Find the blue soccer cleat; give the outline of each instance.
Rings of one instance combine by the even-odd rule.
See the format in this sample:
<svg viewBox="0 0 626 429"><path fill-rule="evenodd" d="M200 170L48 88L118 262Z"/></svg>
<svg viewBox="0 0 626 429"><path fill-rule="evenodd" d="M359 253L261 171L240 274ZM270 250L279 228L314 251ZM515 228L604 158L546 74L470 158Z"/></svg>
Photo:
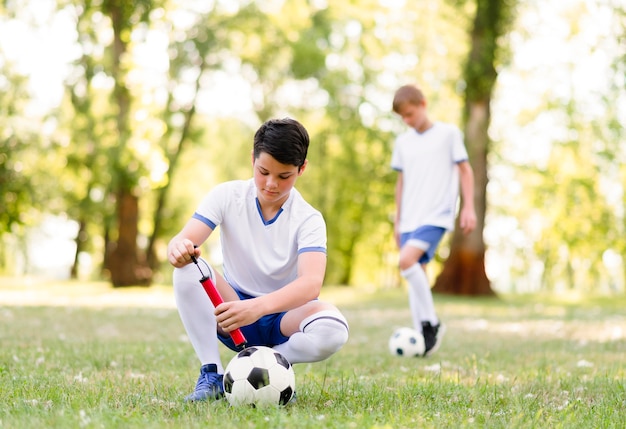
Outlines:
<svg viewBox="0 0 626 429"><path fill-rule="evenodd" d="M223 375L217 373L217 368L216 364L206 364L201 367L199 377L194 392L184 398L186 402L191 402L221 399L224 395L223 382Z"/></svg>

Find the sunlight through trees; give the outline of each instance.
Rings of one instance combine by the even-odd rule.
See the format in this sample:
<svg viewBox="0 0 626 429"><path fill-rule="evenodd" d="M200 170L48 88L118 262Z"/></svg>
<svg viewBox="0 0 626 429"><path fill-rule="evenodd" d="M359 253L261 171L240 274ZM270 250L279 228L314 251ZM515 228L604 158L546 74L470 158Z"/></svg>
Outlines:
<svg viewBox="0 0 626 429"><path fill-rule="evenodd" d="M0 271L4 275L51 275L33 249L54 238L32 232L53 215L76 231L71 255L48 255L63 261L67 277L107 278L115 285L169 283L170 268L164 260L166 243L192 213L198 197L219 181L250 177L249 153L253 130L270 116L293 116L305 124L312 136L309 164L301 192L325 214L329 230L328 283L377 288L399 286L392 230L394 176L389 166L393 135L404 126L391 112L391 99L397 86L413 82L424 88L432 117L466 126L468 108L481 88L464 67L479 65L471 56L475 11L485 20L495 4L511 6L511 22L491 35L499 53L491 62L494 74L487 102L491 120L484 132L484 213L484 230L478 231L487 282L496 292L577 291L588 293L623 293L626 288L626 148L623 144L626 121L625 61L626 3L622 0L533 1L441 0L421 4L384 0L262 2L171 0L97 1L7 0L0 5ZM454 243L452 235L444 243L430 275L440 273ZM466 131L469 153L477 150ZM458 293L459 281L450 281L451 290Z"/></svg>

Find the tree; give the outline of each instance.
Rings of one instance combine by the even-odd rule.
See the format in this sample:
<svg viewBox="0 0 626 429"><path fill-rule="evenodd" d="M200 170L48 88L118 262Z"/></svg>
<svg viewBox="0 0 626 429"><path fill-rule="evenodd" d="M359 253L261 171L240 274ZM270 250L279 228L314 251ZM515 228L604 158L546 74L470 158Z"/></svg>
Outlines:
<svg viewBox="0 0 626 429"><path fill-rule="evenodd" d="M151 274L138 248L139 199L140 181L145 172L144 163L133 148L134 141L132 116L133 98L128 75L133 66L131 59L131 37L133 30L145 23L154 5L151 0L137 0L130 2L116 0L86 1L67 4L59 3L59 8L71 9L75 15L77 44L80 53L65 81L68 96L60 117L64 120L65 139L72 143L66 150L68 171L74 173L74 181L68 180L62 191L68 214L80 225L76 240L76 253L71 275L76 276L79 253L89 246L95 228L101 228L99 232L104 240L103 272L110 278L114 286L125 286L150 283Z"/></svg>
<svg viewBox="0 0 626 429"><path fill-rule="evenodd" d="M19 76L13 76L5 67L0 68L0 72L8 78L0 86L0 187L1 191L0 206L0 235L11 231L13 226L23 224L25 219L24 213L34 205L33 197L35 193L34 185L23 170L24 165L24 155L33 139L31 134L24 131L20 125L19 116L23 114L22 110L27 98L24 89L24 79Z"/></svg>
<svg viewBox="0 0 626 429"><path fill-rule="evenodd" d="M11 50L3 50L9 47L5 34L10 34L11 30L3 33L3 41L0 45L0 270L10 274L28 273L31 267L28 249L28 230L42 221L44 206L46 214L56 214L60 213L56 190L56 181L63 169L63 159L57 158L57 145L52 141L50 129L55 120L54 115L34 107L36 95L30 86L28 71ZM20 22L24 29L33 29L37 24L29 10L22 9L16 4L1 3L0 8L0 28L11 29L14 22Z"/></svg>
<svg viewBox="0 0 626 429"><path fill-rule="evenodd" d="M68 177L61 188L69 217L78 223L78 231L75 238L76 245L73 264L70 270L70 278L77 278L79 269L79 254L92 250L91 237L97 234L94 226L108 225L113 213L109 208L108 199L103 198L104 191L109 185L107 178L109 160L102 126L107 123L102 119L97 107L106 96L103 91L94 88L93 80L100 66L101 58L90 52L83 50L81 55L74 62L72 71L65 80L68 106L62 105L61 112L73 112L63 125L61 132L67 135L66 140L78 143L68 147L66 153ZM92 21L94 10L87 9L78 14L76 25L80 43L97 45L97 36L98 28Z"/></svg>
<svg viewBox="0 0 626 429"><path fill-rule="evenodd" d="M500 57L502 36L506 34L512 20L516 0L477 0L471 36L471 47L464 71L465 93L464 117L466 143L475 177L475 204L477 215L477 228L466 237L457 226L452 237L450 253L442 271L437 278L434 287L435 292L468 295L489 295L493 293L485 271L485 248L483 233L487 203L486 194L488 175L487 157L489 150L489 141L488 130L490 122L490 105L492 94L498 75L496 65Z"/></svg>
<svg viewBox="0 0 626 429"><path fill-rule="evenodd" d="M24 78L13 74L6 65L0 65L0 74L5 76L6 80L0 84L0 235L3 244L6 236L14 233L18 250L28 267L28 256L25 248L24 227L32 223L33 207L37 204L46 201L37 186L37 179L32 176L32 167L36 164L37 156L34 152L38 152L38 141L33 132L26 127L28 121L21 120L24 106L28 97L25 90ZM0 251L0 269L10 266L15 264L15 258L1 246Z"/></svg>
<svg viewBox="0 0 626 429"><path fill-rule="evenodd" d="M113 40L110 53L111 65L110 72L114 82L112 101L117 108L115 118L118 143L111 148L113 181L111 190L116 202L116 219L117 233L107 247L108 256L106 259L113 286L126 286L150 283L151 274L145 260L139 262L138 257L139 196L137 193L138 169L132 166L142 164L126 149L131 137L131 95L127 83L128 64L123 60L129 49L130 37L134 24L146 19L153 5L151 0L103 0L102 10L110 18L113 31Z"/></svg>

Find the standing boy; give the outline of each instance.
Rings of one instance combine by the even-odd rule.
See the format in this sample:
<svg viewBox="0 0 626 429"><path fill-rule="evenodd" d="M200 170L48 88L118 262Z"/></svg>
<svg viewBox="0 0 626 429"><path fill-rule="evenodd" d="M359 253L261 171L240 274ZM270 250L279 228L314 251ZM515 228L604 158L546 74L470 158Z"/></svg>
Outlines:
<svg viewBox="0 0 626 429"><path fill-rule="evenodd" d="M465 234L469 233L476 227L476 216L474 208L474 178L461 132L455 125L430 120L427 114L426 100L421 90L411 85L404 85L396 91L393 101L393 110L411 128L396 138L390 166L398 172L395 194L396 212L394 230L396 241L400 249L399 266L402 276L408 281L410 308L415 329L422 332L425 342L425 356L429 356L439 348L445 329L438 319L434 306L432 294L425 270L426 264L432 259L444 233L454 228L459 188L460 183L462 199L459 224Z"/></svg>
<svg viewBox="0 0 626 429"><path fill-rule="evenodd" d="M237 350L228 333L240 327L249 345L271 346L293 363L320 361L329 357L340 349L348 339L348 325L346 319L334 305L318 300L326 270L326 226L322 215L305 201L293 185L306 169L309 138L307 131L299 122L288 118L265 122L255 133L252 155L253 179L221 183L206 195L189 221L168 245L168 259L175 268L173 278L175 299L183 325L201 363L200 374L194 391L186 397L187 401L218 399L223 396L223 369L218 348L218 340L233 350ZM200 257L199 245L205 242L218 225L222 227L220 237L223 255L223 275L216 272L202 259L197 260L205 272L209 272L225 302L214 308L199 281L200 274L191 259Z"/></svg>

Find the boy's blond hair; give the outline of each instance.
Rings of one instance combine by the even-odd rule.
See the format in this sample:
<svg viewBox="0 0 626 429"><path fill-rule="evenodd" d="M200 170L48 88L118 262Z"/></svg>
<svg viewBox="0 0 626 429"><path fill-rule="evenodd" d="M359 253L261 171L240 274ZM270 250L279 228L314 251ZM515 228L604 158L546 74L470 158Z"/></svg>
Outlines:
<svg viewBox="0 0 626 429"><path fill-rule="evenodd" d="M395 113L399 113L399 109L405 104L409 103L410 104L418 105L425 101L425 97L423 93L420 89L413 85L404 85L397 90L394 96L392 108Z"/></svg>

